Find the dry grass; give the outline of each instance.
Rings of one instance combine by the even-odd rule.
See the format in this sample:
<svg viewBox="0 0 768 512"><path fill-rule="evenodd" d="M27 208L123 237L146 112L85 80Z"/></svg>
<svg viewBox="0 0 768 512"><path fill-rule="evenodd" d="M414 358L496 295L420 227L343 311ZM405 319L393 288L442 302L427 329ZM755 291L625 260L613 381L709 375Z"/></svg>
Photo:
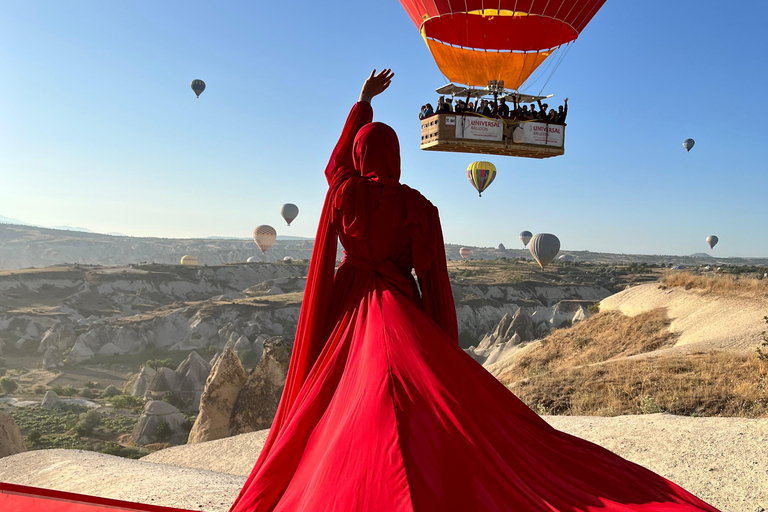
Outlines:
<svg viewBox="0 0 768 512"><path fill-rule="evenodd" d="M519 359L514 366L500 375L501 380L512 382L549 373L558 373L582 366L606 361L610 359L649 352L674 344L676 336L668 332L669 320L664 309L660 308L630 318L615 310L597 314L588 320L577 324L572 328L556 330L542 341L539 347Z"/></svg>
<svg viewBox="0 0 768 512"><path fill-rule="evenodd" d="M687 290L694 289L713 294L751 298L768 298L768 279L744 278L738 276L726 275L711 276L707 275L697 275L686 272L668 273L659 280L663 285L669 287L681 287Z"/></svg>
<svg viewBox="0 0 768 512"><path fill-rule="evenodd" d="M519 397L540 414L594 415L606 416L666 412L679 415L762 417L768 416L768 362L754 354L734 354L717 351L687 355L627 359L622 357L655 350L673 343L675 338L667 331L669 322L663 310L654 310L635 317L627 317L615 312L602 313L571 328L556 331L498 377Z"/></svg>

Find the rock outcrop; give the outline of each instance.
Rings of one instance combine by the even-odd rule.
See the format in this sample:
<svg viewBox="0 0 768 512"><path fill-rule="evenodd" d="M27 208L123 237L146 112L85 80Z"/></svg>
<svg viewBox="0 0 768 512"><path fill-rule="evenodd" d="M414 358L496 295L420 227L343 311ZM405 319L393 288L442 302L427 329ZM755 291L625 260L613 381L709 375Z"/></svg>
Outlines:
<svg viewBox="0 0 768 512"><path fill-rule="evenodd" d="M51 410L56 408L61 407L62 403L58 395L53 390L48 390L45 394L41 403L40 407L44 409Z"/></svg>
<svg viewBox="0 0 768 512"><path fill-rule="evenodd" d="M171 392L189 408L196 411L200 403L200 398L205 388L205 384L212 366L193 350L176 370L163 367L156 371L150 368L144 367L138 377L132 390L133 395L142 395L151 400L161 400L166 393Z"/></svg>
<svg viewBox="0 0 768 512"><path fill-rule="evenodd" d="M27 451L25 443L19 428L11 415L0 411L0 458Z"/></svg>
<svg viewBox="0 0 768 512"><path fill-rule="evenodd" d="M38 351L44 353L51 347L55 347L61 352L62 352L70 348L75 344L76 336L74 329L69 323L59 322L45 332L39 346Z"/></svg>
<svg viewBox="0 0 768 512"><path fill-rule="evenodd" d="M260 430L271 426L285 384L293 343L282 337L273 337L263 342L264 348L264 353L260 361L252 371L236 399L231 418L231 429L233 435Z"/></svg>
<svg viewBox="0 0 768 512"><path fill-rule="evenodd" d="M227 348L218 358L209 375L200 402L200 412L189 434L188 444L198 443L232 436L230 421L238 394L248 378L247 374L233 348Z"/></svg>
<svg viewBox="0 0 768 512"><path fill-rule="evenodd" d="M131 395L138 396L144 396L148 389L151 382L155 375L156 375L157 371L151 367L145 366L141 370L137 378L132 387Z"/></svg>
<svg viewBox="0 0 768 512"><path fill-rule="evenodd" d="M66 359L66 362L76 364L91 358L94 356L94 352L90 349L82 339L78 339Z"/></svg>
<svg viewBox="0 0 768 512"><path fill-rule="evenodd" d="M182 444L186 441L187 435L186 427L187 423L184 417L177 408L163 401L152 400L147 403L137 423L132 432L132 439L138 445L144 445L159 442L168 442L172 444ZM166 423L169 428L169 434L167 439L161 436L158 428L162 423Z"/></svg>
<svg viewBox="0 0 768 512"><path fill-rule="evenodd" d="M44 369L50 369L55 368L63 364L63 356L57 345L52 345L47 348L44 354L42 364Z"/></svg>

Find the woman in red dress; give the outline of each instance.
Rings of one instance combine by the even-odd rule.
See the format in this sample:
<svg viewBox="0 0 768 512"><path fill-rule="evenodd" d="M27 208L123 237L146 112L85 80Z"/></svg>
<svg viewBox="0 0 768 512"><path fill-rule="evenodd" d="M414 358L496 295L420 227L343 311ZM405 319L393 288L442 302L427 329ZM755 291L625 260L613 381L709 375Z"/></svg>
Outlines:
<svg viewBox="0 0 768 512"><path fill-rule="evenodd" d="M400 160L397 136L389 126L372 122L371 99L389 86L393 73L387 69L366 79L359 102L354 105L325 172L329 186L317 234L289 373L281 403L264 448L231 512L357 512L498 511L717 512L713 508L671 482L596 445L553 429L459 347L455 309L448 276L438 210L418 192L400 183ZM334 276L337 239L345 248L345 258Z"/></svg>

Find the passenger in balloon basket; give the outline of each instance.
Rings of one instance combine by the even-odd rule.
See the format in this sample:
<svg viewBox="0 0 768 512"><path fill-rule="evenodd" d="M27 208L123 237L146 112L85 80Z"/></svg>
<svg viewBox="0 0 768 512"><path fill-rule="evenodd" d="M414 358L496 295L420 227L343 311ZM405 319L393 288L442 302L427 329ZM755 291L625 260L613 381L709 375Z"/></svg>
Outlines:
<svg viewBox="0 0 768 512"><path fill-rule="evenodd" d="M506 102L505 98L500 98L499 103L498 112L501 117L505 118L509 117L510 111L510 109Z"/></svg>
<svg viewBox="0 0 768 512"><path fill-rule="evenodd" d="M556 119L557 123L565 124L568 110L568 96L564 100L564 106L562 105L558 107L558 111Z"/></svg>
<svg viewBox="0 0 768 512"><path fill-rule="evenodd" d="M388 70L373 72L364 83L359 101L353 106L325 172L329 185L315 241L286 384L270 432L253 470L230 512L570 512L579 511L626 512L714 512L718 511L666 479L603 448L553 428L461 348L438 209L419 192L400 183L400 151L397 136L390 126L374 122L370 101L388 88L394 75ZM343 261L335 271L337 243L340 239L346 253Z"/></svg>
<svg viewBox="0 0 768 512"><path fill-rule="evenodd" d="M443 113L450 112L451 110L450 106L443 95L438 98L438 103L436 111L438 113Z"/></svg>

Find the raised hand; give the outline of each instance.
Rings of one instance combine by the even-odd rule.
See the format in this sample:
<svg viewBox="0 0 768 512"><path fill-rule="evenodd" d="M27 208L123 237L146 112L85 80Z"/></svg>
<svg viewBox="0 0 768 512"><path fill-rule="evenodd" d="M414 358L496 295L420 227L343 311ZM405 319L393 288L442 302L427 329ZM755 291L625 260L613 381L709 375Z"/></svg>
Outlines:
<svg viewBox="0 0 768 512"><path fill-rule="evenodd" d="M372 98L386 90L389 86L394 75L391 69L385 69L377 74L375 69L374 69L363 85L360 96L360 101L370 102Z"/></svg>

